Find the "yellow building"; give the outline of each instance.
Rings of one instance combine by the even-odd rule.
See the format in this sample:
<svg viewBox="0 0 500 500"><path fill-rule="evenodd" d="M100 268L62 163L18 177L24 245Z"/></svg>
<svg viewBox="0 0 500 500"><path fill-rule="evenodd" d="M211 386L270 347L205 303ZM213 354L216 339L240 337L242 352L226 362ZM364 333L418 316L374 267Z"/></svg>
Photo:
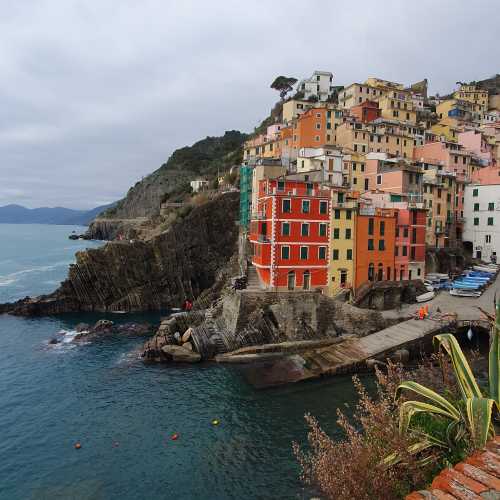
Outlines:
<svg viewBox="0 0 500 500"><path fill-rule="evenodd" d="M437 105L436 112L440 123L457 128L462 126L466 123L474 123L479 124L483 118L484 112L481 105L466 100L448 99Z"/></svg>
<svg viewBox="0 0 500 500"><path fill-rule="evenodd" d="M443 137L449 142L457 142L458 138L458 134L460 131L460 129L451 125L440 122L431 127L431 132L435 134L439 137Z"/></svg>
<svg viewBox="0 0 500 500"><path fill-rule="evenodd" d="M348 119L337 128L336 133L336 144L346 149L346 153L350 153L366 154L372 152L386 153L394 156L406 158L412 158L413 154L413 147L423 144L423 130L410 124L406 125L388 121L379 120L365 124L360 124L351 119Z"/></svg>
<svg viewBox="0 0 500 500"><path fill-rule="evenodd" d="M429 247L442 248L454 244L456 232L456 223L461 221L460 217L464 214L457 213L460 203L458 196L456 174L440 170L438 166L425 164L424 168L423 185L423 194L424 206L427 210L427 218L426 243Z"/></svg>
<svg viewBox="0 0 500 500"><path fill-rule="evenodd" d="M398 91L396 92L390 92L379 100L379 107L381 110L381 117L388 120L393 120L414 125L417 119L417 114L409 93L403 93Z"/></svg>
<svg viewBox="0 0 500 500"><path fill-rule="evenodd" d="M389 81L381 79L374 77L369 77L365 82L365 84L376 88L389 89L404 90L404 85L399 83Z"/></svg>
<svg viewBox="0 0 500 500"><path fill-rule="evenodd" d="M481 111L488 111L488 102L489 98L487 90L483 90L478 88L474 85L461 84L459 89L453 95L455 99L467 101L480 106Z"/></svg>
<svg viewBox="0 0 500 500"><path fill-rule="evenodd" d="M330 235L329 244L330 258L328 272L328 280L327 295L333 296L343 289L351 288L354 282L355 256L354 245L357 211L357 194L341 190L332 190L332 207L330 223Z"/></svg>
<svg viewBox="0 0 500 500"><path fill-rule="evenodd" d="M292 122L292 120L296 118L312 107L313 107L314 103L299 99L291 99L283 103L282 116L284 123L288 124Z"/></svg>
<svg viewBox="0 0 500 500"><path fill-rule="evenodd" d="M365 161L365 156L364 154L352 152L348 153L346 152L343 156L343 177L344 185L348 185L354 191L359 191L363 190L364 183Z"/></svg>

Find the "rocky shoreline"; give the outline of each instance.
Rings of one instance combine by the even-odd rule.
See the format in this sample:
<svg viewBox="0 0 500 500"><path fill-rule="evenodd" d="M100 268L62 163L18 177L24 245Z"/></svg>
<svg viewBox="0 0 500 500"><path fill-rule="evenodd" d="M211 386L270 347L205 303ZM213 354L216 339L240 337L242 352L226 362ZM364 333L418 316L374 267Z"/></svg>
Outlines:
<svg viewBox="0 0 500 500"><path fill-rule="evenodd" d="M0 314L5 313L24 316L54 315L69 312L94 311L104 312L113 311L138 312L167 310L180 305L187 299L194 300L217 283L223 269L237 252L238 229L231 214L237 214L239 201L238 193L228 193L195 208L183 219L178 220L166 231L148 241L113 241L100 248L76 253L76 263L70 266L68 277L54 293L37 297L27 297L14 303L0 304Z"/></svg>

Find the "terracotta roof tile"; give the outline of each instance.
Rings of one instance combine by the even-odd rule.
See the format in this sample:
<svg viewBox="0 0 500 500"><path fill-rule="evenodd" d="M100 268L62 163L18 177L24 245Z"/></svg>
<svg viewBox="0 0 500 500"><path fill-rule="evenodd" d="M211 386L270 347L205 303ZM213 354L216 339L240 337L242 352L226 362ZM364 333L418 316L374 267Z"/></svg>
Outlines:
<svg viewBox="0 0 500 500"><path fill-rule="evenodd" d="M500 435L487 444L486 450L476 452L465 461L458 464L452 469L445 469L433 480L431 489L414 492L406 497L407 500L467 500L500 499Z"/></svg>

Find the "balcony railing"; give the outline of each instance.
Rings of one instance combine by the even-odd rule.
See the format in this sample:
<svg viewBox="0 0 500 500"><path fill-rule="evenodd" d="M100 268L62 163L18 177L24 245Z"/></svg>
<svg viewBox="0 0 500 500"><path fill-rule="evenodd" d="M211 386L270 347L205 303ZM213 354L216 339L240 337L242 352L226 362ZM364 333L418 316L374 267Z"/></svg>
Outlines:
<svg viewBox="0 0 500 500"><path fill-rule="evenodd" d="M265 235L260 234L257 236L257 240L260 242L265 243L270 243L270 242L269 238Z"/></svg>

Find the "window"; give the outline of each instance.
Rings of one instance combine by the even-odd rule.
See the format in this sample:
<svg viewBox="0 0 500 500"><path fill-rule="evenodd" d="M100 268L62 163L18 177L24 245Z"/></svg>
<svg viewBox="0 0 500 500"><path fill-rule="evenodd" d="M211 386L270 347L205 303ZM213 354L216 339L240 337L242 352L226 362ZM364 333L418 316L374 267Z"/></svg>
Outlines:
<svg viewBox="0 0 500 500"><path fill-rule="evenodd" d="M340 219L340 211L341 210L337 209L334 211L335 219Z"/></svg>
<svg viewBox="0 0 500 500"><path fill-rule="evenodd" d="M324 223L320 223L319 226L319 236L326 236L327 230L327 225Z"/></svg>
<svg viewBox="0 0 500 500"><path fill-rule="evenodd" d="M332 254L332 260L339 260L339 250L337 249L333 249Z"/></svg>
<svg viewBox="0 0 500 500"><path fill-rule="evenodd" d="M283 192L285 188L285 182L282 180L278 180L277 185L277 190Z"/></svg>
<svg viewBox="0 0 500 500"><path fill-rule="evenodd" d="M346 240L351 239L351 230L350 228L346 228L345 231L345 238Z"/></svg>
<svg viewBox="0 0 500 500"><path fill-rule="evenodd" d="M379 243L378 248L380 251L384 251L385 249L385 240L381 240L383 239L379 240Z"/></svg>
<svg viewBox="0 0 500 500"><path fill-rule="evenodd" d="M322 246L318 248L318 259L321 260L325 260L326 258L326 247Z"/></svg>
<svg viewBox="0 0 500 500"><path fill-rule="evenodd" d="M309 236L309 224L307 223L302 223L301 226L301 236Z"/></svg>
<svg viewBox="0 0 500 500"><path fill-rule="evenodd" d="M339 230L340 232L339 228L334 228L333 233L333 239L339 239Z"/></svg>
<svg viewBox="0 0 500 500"><path fill-rule="evenodd" d="M352 214L351 210L346 210L346 220L351 220L352 216ZM355 181L357 180L355 179L354 179Z"/></svg>
<svg viewBox="0 0 500 500"><path fill-rule="evenodd" d="M397 257L399 254L399 248L397 245L395 248L395 256Z"/></svg>
<svg viewBox="0 0 500 500"><path fill-rule="evenodd" d="M353 250L351 249L347 249L346 258L348 260L352 260L352 256Z"/></svg>
<svg viewBox="0 0 500 500"><path fill-rule="evenodd" d="M302 200L302 213L309 213L310 209L310 201L308 200Z"/></svg>
<svg viewBox="0 0 500 500"><path fill-rule="evenodd" d="M473 189L473 197L477 197L478 195L478 189Z"/></svg>
<svg viewBox="0 0 500 500"><path fill-rule="evenodd" d="M321 129L321 124L320 123L316 123L316 129L319 130Z"/></svg>
<svg viewBox="0 0 500 500"><path fill-rule="evenodd" d="M494 202L489 202L488 205L488 210L490 211L494 211Z"/></svg>
<svg viewBox="0 0 500 500"><path fill-rule="evenodd" d="M282 246L281 249L281 258L284 260L288 260L290 257L290 247L288 246Z"/></svg>
<svg viewBox="0 0 500 500"><path fill-rule="evenodd" d="M370 218L368 221L368 233L369 235L373 235L374 233L374 219Z"/></svg>
<svg viewBox="0 0 500 500"><path fill-rule="evenodd" d="M328 202L326 201L320 201L320 207L319 205L320 210L320 214L326 214L328 209Z"/></svg>
<svg viewBox="0 0 500 500"><path fill-rule="evenodd" d="M286 222L282 222L281 227L281 232L282 236L289 236L290 234L290 223Z"/></svg>
<svg viewBox="0 0 500 500"><path fill-rule="evenodd" d="M474 203L474 211L479 211L479 205L480 207L479 203Z"/></svg>
<svg viewBox="0 0 500 500"><path fill-rule="evenodd" d="M373 239L368 239L368 250L374 250L374 244Z"/></svg>
<svg viewBox="0 0 500 500"><path fill-rule="evenodd" d="M382 177L381 175L377 175L377 185L380 185L382 182Z"/></svg>
<svg viewBox="0 0 500 500"><path fill-rule="evenodd" d="M380 236L384 236L385 232L385 221L380 221Z"/></svg>
<svg viewBox="0 0 500 500"><path fill-rule="evenodd" d="M478 226L479 224L479 218L475 217L477 218L474 218L474 226Z"/></svg>
<svg viewBox="0 0 500 500"><path fill-rule="evenodd" d="M491 235L485 235L485 243L491 243Z"/></svg>
<svg viewBox="0 0 500 500"><path fill-rule="evenodd" d="M494 218L492 217L488 217L487 221L487 225L489 226L493 226L494 224Z"/></svg>
<svg viewBox="0 0 500 500"><path fill-rule="evenodd" d="M300 247L300 259L303 260L307 260L308 258L308 247Z"/></svg>
<svg viewBox="0 0 500 500"><path fill-rule="evenodd" d="M408 238L408 227L404 227L403 233L403 237L406 238Z"/></svg>
<svg viewBox="0 0 500 500"><path fill-rule="evenodd" d="M407 256L407 246L403 246L402 249L402 254L403 256Z"/></svg>
<svg viewBox="0 0 500 500"><path fill-rule="evenodd" d="M283 199L282 202L282 212L285 213L290 213L291 211L291 200L289 199Z"/></svg>

